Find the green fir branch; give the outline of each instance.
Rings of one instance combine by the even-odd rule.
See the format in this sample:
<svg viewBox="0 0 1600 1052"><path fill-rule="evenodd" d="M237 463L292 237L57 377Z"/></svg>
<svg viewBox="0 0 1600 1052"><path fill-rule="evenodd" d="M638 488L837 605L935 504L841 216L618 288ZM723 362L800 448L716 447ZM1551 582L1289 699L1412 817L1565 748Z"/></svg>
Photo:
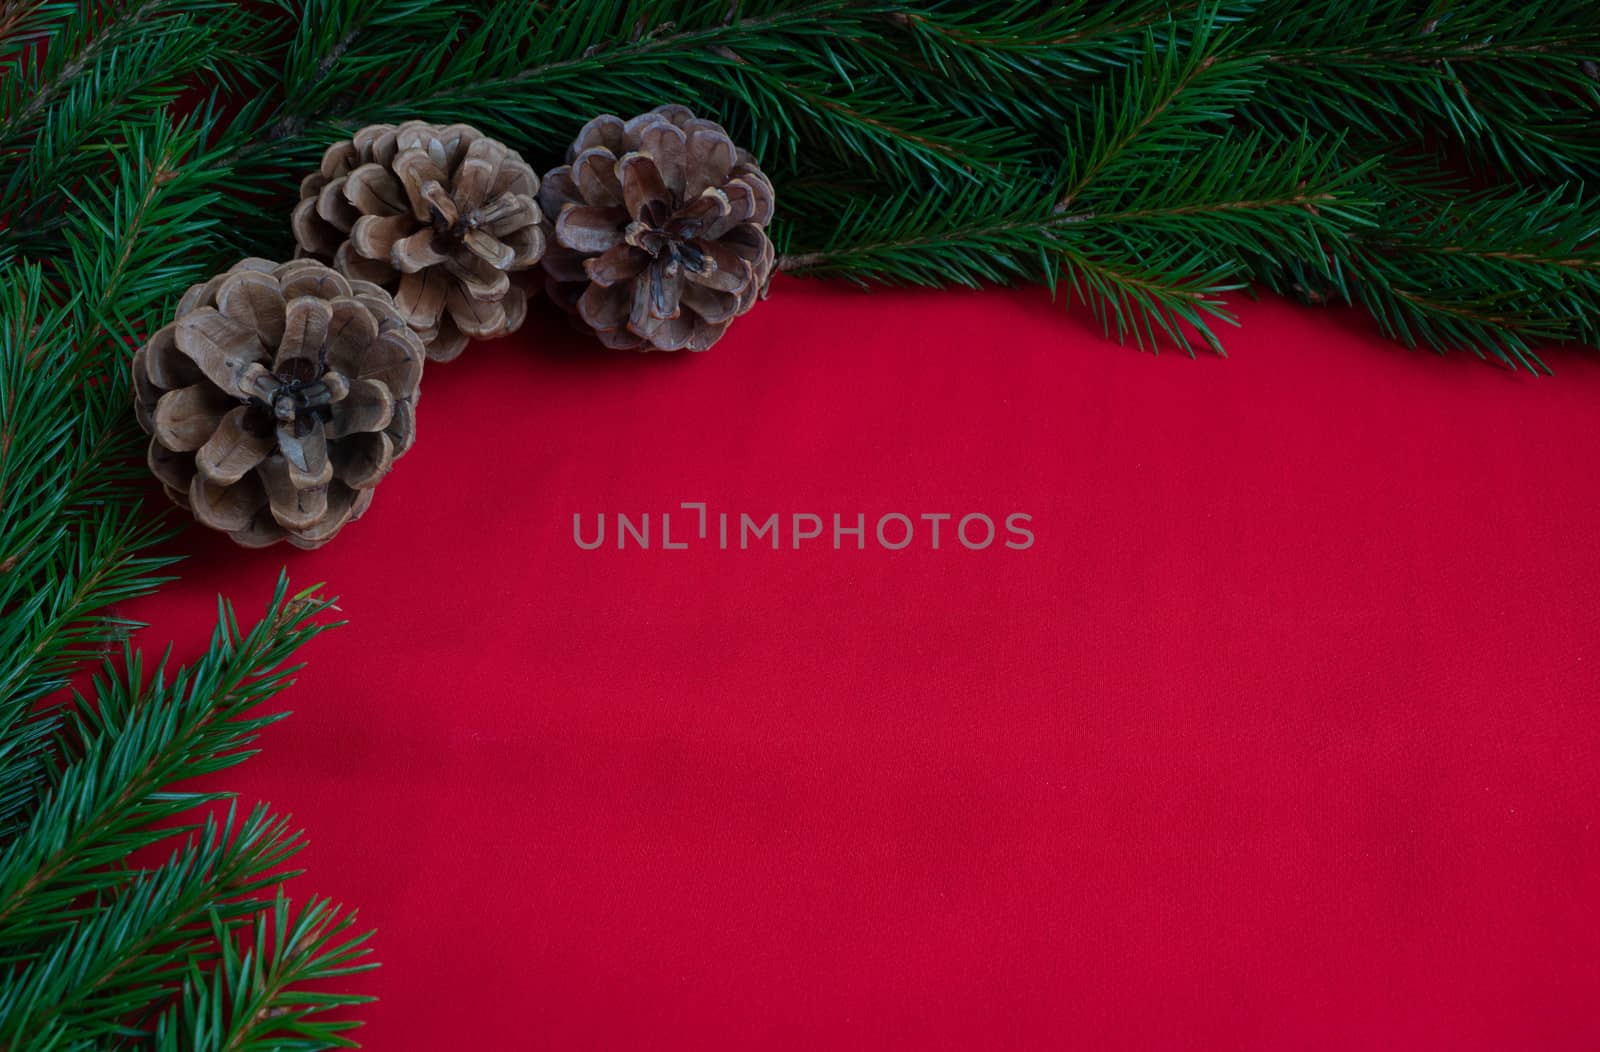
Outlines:
<svg viewBox="0 0 1600 1052"><path fill-rule="evenodd" d="M1600 8L1567 0L1542 0L1405 7L1385 0L1366 0L1342 5L1335 19L1322 8L1276 0L1263 6L1243 51L1263 63L1267 76L1259 96L1245 111L1249 120L1285 130L1299 124L1357 130L1372 138L1369 147L1386 151L1425 143L1448 147L1519 182L1548 183L1592 174L1600 161L1600 141L1591 133L1600 113Z"/></svg>
<svg viewBox="0 0 1600 1052"><path fill-rule="evenodd" d="M327 627L316 620L331 605L308 590L291 595L281 578L263 621L242 632L230 604L219 603L219 624L205 655L168 677L163 664L146 677L139 654L126 649L120 661L107 660L95 682L95 703L76 696L65 717L53 720L61 746L38 798L0 854L0 1043L9 1048L46 1048L55 1040L108 1041L149 1027L163 1004L179 1005L210 994L204 968L215 962L225 971L237 956L229 932L237 924L259 924L270 904L255 895L292 875L281 868L299 849L300 839L283 820L259 808L244 821L206 819L197 830L183 819L229 794L172 788L177 782L229 768L247 758L258 732L283 716L258 709L288 686L300 666L287 663L297 650ZM292 987L345 966L345 950L315 939L286 946L296 964L267 998L268 1005L321 996L329 1008L358 1004L359 996L297 993ZM174 836L184 838L162 863L145 868L128 862Z"/></svg>
<svg viewBox="0 0 1600 1052"><path fill-rule="evenodd" d="M129 362L134 348L168 318L181 289L232 260L218 232L217 191L231 175L204 143L220 136L214 115L173 122L147 110L151 97L122 97L132 84L182 86L161 47L94 43L118 32L118 17L161 35L139 12L192 18L198 5L162 4L110 13L72 4L33 12L30 41L49 44L59 86L37 114L30 173L9 172L13 193L0 204L0 251L25 257L8 263L0 290L0 889L0 1046L15 1049L120 1046L154 1025L154 1012L184 994L181 970L220 959L210 924L241 925L273 907L255 893L289 877L281 865L299 846L283 821L259 809L244 821L192 823L196 811L219 794L173 792L170 782L237 763L264 716L230 723L227 717L278 689L272 677L247 682L230 695L225 674L237 627L173 687L140 684L136 654L106 667L93 697L61 696L67 677L87 659L101 657L135 626L115 612L120 604L155 588L173 559L152 550L169 532L141 503L148 484L142 438L130 412ZM284 654L305 639L294 622L270 619L245 641L257 653ZM163 861L130 866L127 855L193 830ZM76 113L92 131L69 141L51 135ZM9 60L33 64L35 53L9 39ZM94 29L62 30L61 18L82 20ZM200 41L169 26L171 40Z"/></svg>
<svg viewBox="0 0 1600 1052"><path fill-rule="evenodd" d="M346 1034L358 1024L344 1016L349 1008L372 1001L366 996L322 992L306 986L369 971L374 965L366 961L368 933L354 933L355 913L344 914L330 901L313 899L296 914L287 898L279 897L270 912L258 913L245 939L235 938L220 921L215 926L215 938L223 953L211 970L191 965L185 978L183 997L158 1019L151 1047L161 1052L279 1052L286 1049L325 1049L358 1047Z"/></svg>
<svg viewBox="0 0 1600 1052"><path fill-rule="evenodd" d="M48 249L48 238L70 212L65 199L86 177L103 173L107 150L114 147L126 122L144 122L173 102L201 76L213 84L243 86L259 74L258 63L247 55L256 20L225 0L138 0L128 4L44 4L55 17L33 32L31 43L18 49L0 71L0 212L7 240L30 250Z"/></svg>
<svg viewBox="0 0 1600 1052"><path fill-rule="evenodd" d="M194 250L212 235L209 185L222 174L197 155L202 129L161 124L128 130L107 168L116 176L107 187L87 187L68 215L60 257L52 261L49 276L39 267L14 268L17 280L0 306L0 405L0 567L1 652L14 658L0 666L0 732L33 700L61 686L64 673L127 630L127 623L99 612L150 590L162 581L157 572L172 561L147 554L166 532L137 509L143 442L127 408L132 398L128 370L133 348L159 324L181 287L204 276L215 261Z"/></svg>

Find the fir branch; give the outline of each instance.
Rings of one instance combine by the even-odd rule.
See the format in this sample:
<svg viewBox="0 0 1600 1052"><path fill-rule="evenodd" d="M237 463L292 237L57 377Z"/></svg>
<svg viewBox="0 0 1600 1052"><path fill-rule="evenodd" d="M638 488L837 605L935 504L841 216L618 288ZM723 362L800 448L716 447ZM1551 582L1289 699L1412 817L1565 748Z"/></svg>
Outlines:
<svg viewBox="0 0 1600 1052"><path fill-rule="evenodd" d="M910 38L926 69L942 77L956 77L975 84L991 86L997 81L1025 86L1042 78L1065 79L1102 72L1138 57L1145 34L1169 30L1164 46L1186 47L1180 31L1186 19L1202 7L1200 3L1136 2L1118 5L1075 0L1050 6L1024 2L983 5L945 3L903 8L889 13L886 20ZM904 58L899 39L885 36L883 59L891 63Z"/></svg>
<svg viewBox="0 0 1600 1052"><path fill-rule="evenodd" d="M10 162L7 177L0 185L0 214L9 240L31 249L48 245L43 239L60 224L68 210L63 199L88 174L99 170L124 121L144 121L175 99L202 70L226 82L242 83L256 72L256 61L244 58L240 35L247 36L255 20L224 0L139 0L135 3L111 5L52 5L61 12L36 41L15 53L0 82L0 162Z"/></svg>
<svg viewBox="0 0 1600 1052"><path fill-rule="evenodd" d="M89 187L69 215L60 257L53 265L58 287L73 293L62 307L50 303L60 295L38 267L21 268L11 297L0 304L0 400L7 408L0 422L0 563L9 571L0 576L0 651L13 657L0 668L0 733L33 700L60 686L66 670L120 636L129 626L98 611L151 589L169 561L145 554L166 532L139 512L131 484L145 475L133 458L144 443L126 407L131 397L127 367L133 346L151 332L179 287L203 275L211 263L195 248L205 243L214 222L204 214L213 198L206 188L225 173L212 164L192 164L203 129L159 124L150 129L130 129L108 169L116 175L109 188Z"/></svg>
<svg viewBox="0 0 1600 1052"><path fill-rule="evenodd" d="M1217 295L1240 286L1232 277L1235 267L1158 245L1135 263L1114 238L1072 229L1080 217L1056 215L1052 207L1053 193L1048 185L1015 194L1008 215L994 220L985 194L976 191L950 205L953 216L936 209L930 199L909 194L891 202L854 202L842 218L834 246L782 258L782 269L933 286L951 281L975 287L986 282L1039 281L1051 285L1069 281L1110 335L1156 349L1164 340L1192 353L1196 336L1204 345L1221 350L1205 319L1232 321ZM856 233L861 226L872 226L875 240L867 240Z"/></svg>
<svg viewBox="0 0 1600 1052"><path fill-rule="evenodd" d="M14 270L15 282L0 303L0 562L0 650L8 659L0 665L0 741L6 741L35 701L58 686L71 666L117 637L120 623L95 617L95 612L144 590L163 562L137 556L161 535L123 502L102 503L107 479L93 478L87 466L117 447L96 448L93 438L122 429L107 422L123 418L122 403L106 402L99 386L84 386L75 365L70 309L48 306L42 272L34 266ZM0 776L0 797L12 787L12 772ZM12 751L8 759L21 762L29 750ZM0 806L0 830L5 828L9 809Z"/></svg>
<svg viewBox="0 0 1600 1052"><path fill-rule="evenodd" d="M1153 37L1145 36L1141 61L1129 67L1118 86L1121 98L1134 101L1117 117L1079 123L1067 147L1068 169L1045 203L1043 175L1017 192L974 194L942 209L930 206L936 198L925 191L918 206L910 196L848 209L835 234L821 248L787 254L781 269L833 272L918 283L1041 280L1054 285L1060 272L1068 275L1109 333L1152 347L1162 338L1192 351L1191 331L1214 350L1220 348L1205 318L1230 321L1217 296L1242 286L1263 243L1298 251L1302 258L1321 262L1328 251L1346 247L1351 230L1371 224L1375 202L1355 189L1370 166L1341 167L1335 143L1304 137L1288 144L1270 144L1262 134L1230 138L1217 116L1248 93L1249 65L1218 63L1209 49L1219 44L1201 34L1189 55L1160 50ZM1191 148L1197 134L1213 145L1181 167L1172 162Z"/></svg>
<svg viewBox="0 0 1600 1052"><path fill-rule="evenodd" d="M240 634L230 606L223 602L209 652L196 664L179 670L168 684L163 663L146 685L137 653L124 649L125 673L108 659L96 681L97 709L79 699L68 727L82 744L28 819L29 826L51 835L21 835L0 854L0 948L21 944L58 925L76 898L115 878L101 868L168 834L151 825L213 798L211 794L165 792L165 787L182 778L225 768L245 758L240 751L278 715L245 717L246 710L277 693L299 667L280 667L290 654L320 631L310 620L329 605L304 592L289 599L282 579L266 616L249 634Z"/></svg>
<svg viewBox="0 0 1600 1052"><path fill-rule="evenodd" d="M1146 36L1141 59L1131 64L1119 82L1096 90L1089 112L1076 121L1066 150L1068 169L1055 210L1066 212L1086 189L1123 169L1148 174L1148 166L1168 159L1175 153L1195 150L1216 137L1232 109L1250 97L1255 71L1251 63L1222 58L1228 41L1202 29L1188 49L1161 48L1154 33Z"/></svg>
<svg viewBox="0 0 1600 1052"><path fill-rule="evenodd" d="M548 10L526 3L499 4L476 25L459 16L434 27L439 43L419 53L406 34L407 55L394 54L397 31L378 28L354 40L362 5L334 2L305 13L302 25L325 26L321 13L348 27L327 53L340 50L339 69L356 85L287 99L281 109L264 120L270 129L353 128L365 123L412 118L469 119L493 134L533 142L571 134L574 111L646 109L668 96L717 112L735 101L739 107L728 115L763 156L797 156L803 145L877 160L903 173L937 171L957 174L997 159L1000 135L969 120L939 120L903 84L875 83L857 53L878 42L888 6L824 0L809 3L748 5L731 18L716 5L642 4L634 8L568 2ZM304 65L317 49L297 40L291 61ZM240 142L244 157L272 149L271 144Z"/></svg>
<svg viewBox="0 0 1600 1052"><path fill-rule="evenodd" d="M1442 204L1422 198L1402 201L1389 222L1365 236L1349 267L1362 302L1372 304L1386 333L1411 345L1425 344L1439 350L1464 346L1525 368L1548 371L1533 349L1536 343L1563 340L1595 341L1595 318L1600 315L1600 209L1576 191L1481 193Z"/></svg>
<svg viewBox="0 0 1600 1052"><path fill-rule="evenodd" d="M1451 144L1478 162L1491 164L1515 181L1536 183L1586 175L1600 162L1600 145L1589 131L1600 116L1600 81L1586 72L1600 57L1600 9L1566 0L1537 0L1521 4L1487 2L1424 10L1385 0L1366 0L1344 6L1336 20L1302 5L1275 1L1261 9L1258 30L1243 50L1262 62L1267 76L1260 98L1245 113L1263 126L1308 123L1314 127L1354 127L1375 138L1374 148L1432 141Z"/></svg>
<svg viewBox="0 0 1600 1052"><path fill-rule="evenodd" d="M280 869L304 845L299 833L290 831L287 820L258 807L240 824L232 806L220 822L212 816L157 868L130 871L107 904L78 911L71 925L50 944L21 959L28 961L10 975L0 1006L0 1034L12 1032L38 1042L43 1034L65 1033L80 1041L91 1036L125 1034L133 1023L156 1014L151 1008L178 994L176 964L205 964L222 953L212 920L234 928L271 904L251 894L297 874Z"/></svg>
<svg viewBox="0 0 1600 1052"><path fill-rule="evenodd" d="M287 57L280 102L255 104L224 137L240 214L267 204L255 166L309 168L325 142L373 120L468 120L551 164L585 112L635 112L670 97L719 118L762 157L785 204L778 232L791 265L833 273L884 255L885 231L851 221L863 249L857 253L828 233L849 201L893 202L904 191L943 201L915 235L930 249L918 267L951 281L973 280L974 271L936 248L970 239L954 216L969 189L995 203L989 216L1003 228L1013 221L1012 189L1041 178L1058 178L1056 203L1063 215L1124 216L1121 240L1098 231L1096 251L1125 251L1133 261L1150 247L1142 228L1208 247L1208 263L1268 277L1308 267L1326 277L1350 272L1349 238L1380 209L1383 166L1410 166L1392 158L1397 143L1448 140L1515 170L1517 181L1586 166L1593 143L1579 116L1595 85L1582 66L1592 19L1562 0L1540 0L1528 14L1492 0L1454 7L1428 24L1395 0L1366 0L1336 20L1285 3L1063 5L850 3L845 0L751 3L730 9L653 0L613 5L513 2L484 11L471 4L430 4L410 37L401 15L369 0L307 0ZM1343 171L1342 213L1308 227L1302 220L1334 202L1271 195L1237 210L1204 195L1151 216L1083 197L1091 187L1142 186L1216 166L1199 158L1252 141L1265 156L1292 153L1309 140L1332 152L1328 165ZM249 245L281 251L281 225L245 223ZM1497 92L1460 96L1479 75L1498 78ZM1234 214L1270 214L1300 211L1249 229ZM1235 151L1236 176L1246 181L1255 169ZM1401 309L1392 298L1371 297L1369 310ZM823 174L835 180L841 193L813 192ZM1012 270L1003 280L1036 280L1037 269ZM290 207L288 196L269 196L272 215ZM1315 131L1349 126L1352 133L1331 140Z"/></svg>
<svg viewBox="0 0 1600 1052"><path fill-rule="evenodd" d="M93 701L75 694L63 707L41 707L83 659L101 653L133 626L113 612L116 604L154 588L170 559L149 554L167 531L140 508L142 440L129 412L128 360L134 347L169 316L176 293L217 266L213 189L229 174L200 146L215 125L205 116L191 123L150 120L116 129L97 165L102 178L59 189L67 204L40 244L48 250L42 262L12 265L0 304L0 626L0 907L0 1045L13 1048L104 1046L135 1033L157 1006L183 994L182 968L204 966L221 952L208 924L237 925L268 907L252 893L285 878L280 864L299 847L283 821L258 810L243 824L209 822L158 866L130 869L127 856L191 828L169 823L219 794L172 792L170 781L229 766L250 755L243 747L272 716L242 717L244 709L282 687L283 671L250 664L252 655L272 664L310 636L300 621L314 611L279 596L279 613L243 638L229 613L209 655L171 684L142 684L139 659L125 651L126 673L108 661Z"/></svg>
<svg viewBox="0 0 1600 1052"><path fill-rule="evenodd" d="M342 914L330 901L314 899L296 915L289 901L281 895L270 912L257 915L244 949L219 921L215 930L222 957L210 973L192 965L185 978L183 998L159 1019L152 1046L161 1052L278 1052L286 1048L324 1049L357 1047L344 1035L358 1023L344 1018L326 1019L325 1014L372 1001L368 996L307 991L305 985L358 974L376 966L365 961L370 933L352 934L355 914Z"/></svg>
<svg viewBox="0 0 1600 1052"><path fill-rule="evenodd" d="M330 604L307 591L291 595L281 578L264 620L242 633L230 605L219 604L219 624L206 654L168 679L162 666L146 679L139 655L126 650L120 663L108 660L96 682L97 705L77 696L63 725L60 761L22 828L0 854L0 1042L10 1047L44 1047L57 1037L82 1042L129 1034L167 998L191 999L207 989L201 966L233 959L229 928L260 916L265 904L250 896L283 880L282 864L300 848L285 821L259 809L242 824L209 821L158 867L128 868L126 858L187 830L172 821L225 794L173 790L173 783L238 764L261 729L282 716L251 711L293 682L289 656L326 627L315 622ZM316 940L284 947L298 963L268 1001L308 997L287 992L302 980L335 973L348 960L340 948ZM329 1003L343 1007L361 999L338 996Z"/></svg>

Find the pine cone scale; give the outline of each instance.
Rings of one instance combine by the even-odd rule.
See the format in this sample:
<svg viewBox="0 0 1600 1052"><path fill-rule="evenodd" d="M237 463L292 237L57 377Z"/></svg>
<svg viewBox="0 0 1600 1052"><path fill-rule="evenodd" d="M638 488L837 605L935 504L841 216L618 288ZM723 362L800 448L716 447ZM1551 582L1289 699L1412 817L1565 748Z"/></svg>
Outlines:
<svg viewBox="0 0 1600 1052"><path fill-rule="evenodd" d="M384 429L383 434L391 440L393 451L393 456L397 459L409 451L415 440L416 432L414 408L418 395L408 399L395 401L390 424Z"/></svg>
<svg viewBox="0 0 1600 1052"><path fill-rule="evenodd" d="M409 217L401 215L388 215L368 214L362 216L353 227L350 236L350 243L359 254L374 260L387 260L397 243L406 237L411 228Z"/></svg>
<svg viewBox="0 0 1600 1052"><path fill-rule="evenodd" d="M708 241L701 242L704 259L702 265L690 274L690 280L694 283L716 291L737 293L752 281L753 263L741 255L738 247L725 241Z"/></svg>
<svg viewBox="0 0 1600 1052"><path fill-rule="evenodd" d="M520 269L536 264L543 256L547 244L543 230L537 225L525 226L507 233L495 233L515 252L513 268Z"/></svg>
<svg viewBox="0 0 1600 1052"><path fill-rule="evenodd" d="M315 547L331 539L344 524L362 514L370 504L373 490L369 489L355 490L345 487L328 491L324 514L316 522L288 538L291 544L301 547Z"/></svg>
<svg viewBox="0 0 1600 1052"><path fill-rule="evenodd" d="M348 186L348 180L332 184L322 192L318 205L318 215L342 233L347 234L362 213L348 198L344 192Z"/></svg>
<svg viewBox="0 0 1600 1052"><path fill-rule="evenodd" d="M155 333L139 353L144 356L142 369L144 381L161 390L172 390L194 384L202 379L203 375L193 361L178 349L175 335L176 323L166 325Z"/></svg>
<svg viewBox="0 0 1600 1052"><path fill-rule="evenodd" d="M349 157L346 167L354 165L358 159L371 158L386 166L392 162L397 148L396 128L392 125L380 124L365 127L357 131L348 142L342 142L330 148L324 159L325 164L329 156Z"/></svg>
<svg viewBox="0 0 1600 1052"><path fill-rule="evenodd" d="M648 329L648 338L659 350L679 350L689 345L700 322L686 315L680 315L670 319L662 320L652 329Z"/></svg>
<svg viewBox="0 0 1600 1052"><path fill-rule="evenodd" d="M498 179L505 152L494 140L479 139L471 145L456 174L453 201L458 211L466 211L490 199L495 194L494 185Z"/></svg>
<svg viewBox="0 0 1600 1052"><path fill-rule="evenodd" d="M685 197L693 199L709 189L719 188L729 181L737 161L736 148L730 139L710 129L700 128L690 134L687 149L688 157L687 164L688 176L684 191Z"/></svg>
<svg viewBox="0 0 1600 1052"><path fill-rule="evenodd" d="M642 271L649 258L646 254L633 251L634 246L623 243L616 245L599 255L584 261L583 269L594 284L605 287L624 281L630 281Z"/></svg>
<svg viewBox="0 0 1600 1052"><path fill-rule="evenodd" d="M287 466L289 479L299 489L325 486L332 478L332 463L328 453L326 432L322 427L299 427L299 420L280 425L277 429L277 446Z"/></svg>
<svg viewBox="0 0 1600 1052"><path fill-rule="evenodd" d="M403 274L415 274L445 262L449 257L447 252L439 250L435 245L436 235L429 227L395 241L389 253L390 264Z"/></svg>
<svg viewBox="0 0 1600 1052"><path fill-rule="evenodd" d="M166 439L166 446L176 452L191 452L200 448L214 431L232 404L209 384L197 384L162 394L154 409L153 422Z"/></svg>
<svg viewBox="0 0 1600 1052"><path fill-rule="evenodd" d="M503 303L476 300L466 295L459 286L453 286L447 291L446 306L454 322L461 331L471 337L481 337L502 330L508 321Z"/></svg>
<svg viewBox="0 0 1600 1052"><path fill-rule="evenodd" d="M480 219L491 234L498 238L505 238L526 230L537 236L539 217L536 204L527 196L504 192L495 197L487 206L480 210ZM538 240L542 241L542 236L538 236Z"/></svg>
<svg viewBox="0 0 1600 1052"><path fill-rule="evenodd" d="M516 258L516 254L509 246L495 238L490 232L481 229L468 231L462 238L462 243L472 254L498 271L503 271L509 268Z"/></svg>
<svg viewBox="0 0 1600 1052"><path fill-rule="evenodd" d="M427 185L431 183L442 191L442 183L449 177L423 150L408 150L396 156L393 168L401 186L405 191L411 213L418 222L429 222L433 219L432 210L434 204L429 198L426 191Z"/></svg>
<svg viewBox="0 0 1600 1052"><path fill-rule="evenodd" d="M492 266L472 252L463 248L456 251L442 265L442 269L453 277L466 295L490 302L497 302L510 292L510 278L506 273Z"/></svg>
<svg viewBox="0 0 1600 1052"><path fill-rule="evenodd" d="M328 299L338 296L349 296L353 292L349 282L340 274L311 260L296 260L284 265L284 269L278 276L282 293L286 300L301 296Z"/></svg>
<svg viewBox="0 0 1600 1052"><path fill-rule="evenodd" d="M356 488L363 488L367 480L372 480L372 485L389 470L394 454L392 440L381 432L360 435L355 441L347 442L340 446L337 456L337 469L340 475Z"/></svg>
<svg viewBox="0 0 1600 1052"><path fill-rule="evenodd" d="M625 154L618 163L619 177L622 183L625 205L630 216L635 220L642 220L645 209L653 206L664 209L670 207L670 188L665 177L653 156L642 152Z"/></svg>
<svg viewBox="0 0 1600 1052"><path fill-rule="evenodd" d="M622 151L622 146L628 134L628 125L615 115L605 114L592 119L581 129L573 147L573 154L594 146L604 146L615 154Z"/></svg>
<svg viewBox="0 0 1600 1052"><path fill-rule="evenodd" d="M456 202L440 180L429 179L422 182L419 191L422 198L427 218L436 232L455 230L460 224L462 209L458 209ZM470 210L472 205L468 205L466 210Z"/></svg>
<svg viewBox="0 0 1600 1052"><path fill-rule="evenodd" d="M321 348L327 343L333 317L333 309L329 301L307 297L294 299L286 308L285 330L281 341L276 345L273 365L274 371L283 372L296 366L292 363L303 358L306 350Z"/></svg>
<svg viewBox="0 0 1600 1052"><path fill-rule="evenodd" d="M411 204L401 183L388 170L378 163L365 163L345 177L342 193L347 203L363 216L402 216L411 212Z"/></svg>
<svg viewBox="0 0 1600 1052"><path fill-rule="evenodd" d="M201 475L196 474L189 485L188 497L197 520L214 529L231 533L244 529L265 501L265 494L260 483L253 476L247 476L236 485L224 486L211 483Z"/></svg>
<svg viewBox="0 0 1600 1052"><path fill-rule="evenodd" d="M347 241L339 245L333 257L335 266L353 280L360 280L386 288L397 281L399 272L386 261L362 258L352 251L352 243Z"/></svg>
<svg viewBox="0 0 1600 1052"><path fill-rule="evenodd" d="M623 204L622 188L616 172L617 158L609 148L601 146L586 150L573 161L570 179L574 180L573 195L581 194L583 199L595 205L608 206L619 206Z"/></svg>
<svg viewBox="0 0 1600 1052"><path fill-rule="evenodd" d="M326 341L322 344L326 361L350 362L358 361L379 336L379 325L368 307L356 298L347 296L329 300L329 319Z"/></svg>
<svg viewBox="0 0 1600 1052"><path fill-rule="evenodd" d="M357 381L370 380L381 382L394 398L404 397L399 392L416 391L423 371L422 364L411 357L411 347L402 330L387 330L357 359L343 359L330 356L330 365Z"/></svg>
<svg viewBox="0 0 1600 1052"><path fill-rule="evenodd" d="M360 433L381 432L389 425L393 414L393 399L388 388L381 380L359 378L350 384L350 393L333 406L327 429L328 437L335 440Z"/></svg>
<svg viewBox="0 0 1600 1052"><path fill-rule="evenodd" d="M243 328L254 331L259 341L268 348L275 348L282 339L285 323L285 303L278 285L270 276L255 271L247 271L234 275L219 286L216 293L217 308L220 313Z"/></svg>
<svg viewBox="0 0 1600 1052"><path fill-rule="evenodd" d="M577 302L579 313L585 323L597 330L604 331L616 329L627 322L634 299L631 282L627 284L607 285L591 284L584 292Z"/></svg>
<svg viewBox="0 0 1600 1052"><path fill-rule="evenodd" d="M679 200L685 196L686 178L685 165L687 158L687 137L683 129L673 124L663 121L650 124L641 131L639 153L650 159L667 192ZM624 190L628 183L624 176Z"/></svg>
<svg viewBox="0 0 1600 1052"><path fill-rule="evenodd" d="M686 284L681 294L682 303L691 309L705 322L713 324L729 321L739 312L739 297L730 291L721 291L693 281Z"/></svg>
<svg viewBox="0 0 1600 1052"><path fill-rule="evenodd" d="M436 329L442 312L447 286L447 276L438 270L429 269L405 274L395 295L395 305L409 326L421 332Z"/></svg>
<svg viewBox="0 0 1600 1052"><path fill-rule="evenodd" d="M264 461L260 467L259 475L265 501L275 522L286 530L301 531L313 528L329 509L329 487L324 484L301 485L296 483L294 469L285 456L275 454Z"/></svg>
<svg viewBox="0 0 1600 1052"><path fill-rule="evenodd" d="M568 204L562 208L555 225L555 236L564 247L583 253L602 253L622 243L624 236L622 225L630 213L620 206L591 206Z"/></svg>
<svg viewBox="0 0 1600 1052"><path fill-rule="evenodd" d="M185 497L196 473L194 458L171 450L161 444L159 440L152 438L147 451L147 463L155 477L162 482L170 497Z"/></svg>
<svg viewBox="0 0 1600 1052"><path fill-rule="evenodd" d="M649 267L637 280L646 282L643 296L636 295L636 301L645 303L648 319L657 322L666 321L677 317L679 313L679 302L684 284L683 268L662 264L658 262Z"/></svg>
<svg viewBox="0 0 1600 1052"><path fill-rule="evenodd" d="M233 485L269 455L272 449L271 433L262 434L250 427L246 417L250 414L250 406L236 406L222 417L210 438L195 452L195 468L211 482L223 486Z"/></svg>
<svg viewBox="0 0 1600 1052"><path fill-rule="evenodd" d="M178 349L192 361L203 375L226 394L238 398L250 397L262 346L255 332L223 315L213 307L205 307L183 317L178 322L175 336Z"/></svg>

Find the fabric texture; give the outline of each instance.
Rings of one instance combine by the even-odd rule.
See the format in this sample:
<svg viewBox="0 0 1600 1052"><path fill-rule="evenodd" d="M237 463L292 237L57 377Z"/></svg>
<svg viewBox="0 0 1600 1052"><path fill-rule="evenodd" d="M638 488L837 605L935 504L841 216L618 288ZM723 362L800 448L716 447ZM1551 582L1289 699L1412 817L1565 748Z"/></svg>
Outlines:
<svg viewBox="0 0 1600 1052"><path fill-rule="evenodd" d="M1590 1049L1599 1045L1600 567L1595 358L1557 352L1553 380L1391 346L1353 315L1242 301L1228 360L1142 353L1105 341L1090 318L1036 291L875 292L783 279L707 354L605 352L540 305L521 332L427 371L416 442L364 516L321 551L241 551L199 529L183 535L182 581L123 612L150 622L139 642L196 652L221 592L258 611L283 564L298 585L326 579L350 625L317 639L260 756L215 781L293 813L311 840L294 894L327 893L359 908L384 967L350 984L379 996L359 1037L370 1048L871 1048ZM823 535L779 549L716 545L716 514L818 515ZM951 514L939 547L881 548L871 529L884 514ZM574 543L616 512L652 518L651 549ZM970 512L1000 526L992 546L968 551L947 531ZM832 547L832 514L866 517L866 550ZM1004 517L1029 514L1030 548L1005 548ZM704 542L683 502L705 502L712 526ZM661 550L663 511L685 549Z"/></svg>

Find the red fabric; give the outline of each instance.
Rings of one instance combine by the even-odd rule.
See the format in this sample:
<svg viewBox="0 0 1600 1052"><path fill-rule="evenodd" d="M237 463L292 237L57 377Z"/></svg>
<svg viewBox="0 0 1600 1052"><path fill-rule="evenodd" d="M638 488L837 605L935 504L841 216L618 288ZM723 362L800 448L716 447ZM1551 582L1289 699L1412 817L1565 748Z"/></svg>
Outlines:
<svg viewBox="0 0 1600 1052"><path fill-rule="evenodd" d="M255 612L285 561L298 584L327 580L351 625L318 640L262 755L220 781L292 812L311 836L296 894L327 893L360 907L385 967L351 984L381 996L361 1037L373 1049L908 1047L1591 1049L1598 1045L1600 641L1595 359L1558 354L1554 380L1395 348L1352 316L1243 302L1229 360L1124 350L1040 292L859 292L781 279L770 298L706 355L604 353L537 315L528 332L427 371L417 447L381 486L370 515L321 552L239 552L201 530L187 533L183 581L127 611L153 623L140 641L195 651L220 590ZM868 551L833 550L830 536L783 549L579 550L572 515L674 511L685 500L733 513L868 516ZM884 513L1031 514L1031 549L878 548L869 525Z"/></svg>

